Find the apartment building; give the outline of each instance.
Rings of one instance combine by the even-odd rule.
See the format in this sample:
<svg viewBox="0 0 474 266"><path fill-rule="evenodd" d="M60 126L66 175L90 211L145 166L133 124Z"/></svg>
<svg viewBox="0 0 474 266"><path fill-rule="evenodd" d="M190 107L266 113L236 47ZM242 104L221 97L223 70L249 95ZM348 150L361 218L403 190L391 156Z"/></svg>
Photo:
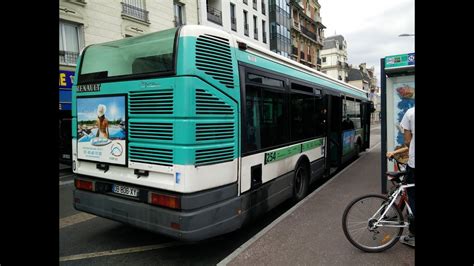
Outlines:
<svg viewBox="0 0 474 266"><path fill-rule="evenodd" d="M321 72L325 73L334 78L348 82L348 79L350 68L349 64L347 62L347 43L342 35L336 35L325 38L323 44L323 48L320 53L321 59Z"/></svg>
<svg viewBox="0 0 474 266"><path fill-rule="evenodd" d="M291 59L299 62L307 66L321 70L321 60L319 54L323 46L324 30L325 27L322 23L320 12L321 7L317 0L306 0L296 1L292 0L291 3L292 20L291 31L292 42L291 53Z"/></svg>
<svg viewBox="0 0 474 266"><path fill-rule="evenodd" d="M268 49L270 48L268 32L269 23L268 0L230 0L225 1L217 0L200 0L198 6L199 20L199 24L218 28L238 36L262 47Z"/></svg>

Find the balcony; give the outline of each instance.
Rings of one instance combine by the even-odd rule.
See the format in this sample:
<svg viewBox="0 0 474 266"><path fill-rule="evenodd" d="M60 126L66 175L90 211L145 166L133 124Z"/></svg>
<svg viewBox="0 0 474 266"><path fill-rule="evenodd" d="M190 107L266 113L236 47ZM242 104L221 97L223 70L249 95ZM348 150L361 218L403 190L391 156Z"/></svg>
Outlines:
<svg viewBox="0 0 474 266"><path fill-rule="evenodd" d="M207 15L208 21L210 21L220 25L222 25L222 12L219 10L213 7L209 6L207 6Z"/></svg>
<svg viewBox="0 0 474 266"><path fill-rule="evenodd" d="M317 14L315 14L314 17L314 21L318 23L322 24L322 20L320 16Z"/></svg>
<svg viewBox="0 0 474 266"><path fill-rule="evenodd" d="M63 51L59 51L59 62L60 64L71 65L76 65L78 56L79 56L79 53L75 52Z"/></svg>
<svg viewBox="0 0 474 266"><path fill-rule="evenodd" d="M301 27L301 31L304 35L308 36L311 39L315 41L316 41L317 37L316 39L316 34L308 30L306 27L302 26Z"/></svg>
<svg viewBox="0 0 474 266"><path fill-rule="evenodd" d="M298 55L298 48L294 46L292 46L292 55L293 55L297 57Z"/></svg>
<svg viewBox="0 0 474 266"><path fill-rule="evenodd" d="M144 22L149 23L148 12L148 11L129 4L125 3L122 2L122 15L137 19Z"/></svg>
<svg viewBox="0 0 474 266"><path fill-rule="evenodd" d="M235 31L236 31L236 18L231 18L231 29Z"/></svg>
<svg viewBox="0 0 474 266"><path fill-rule="evenodd" d="M244 34L247 36L249 36L249 25L248 24L244 24Z"/></svg>
<svg viewBox="0 0 474 266"><path fill-rule="evenodd" d="M293 27L298 30L300 30L300 25L299 21L294 20L293 23Z"/></svg>

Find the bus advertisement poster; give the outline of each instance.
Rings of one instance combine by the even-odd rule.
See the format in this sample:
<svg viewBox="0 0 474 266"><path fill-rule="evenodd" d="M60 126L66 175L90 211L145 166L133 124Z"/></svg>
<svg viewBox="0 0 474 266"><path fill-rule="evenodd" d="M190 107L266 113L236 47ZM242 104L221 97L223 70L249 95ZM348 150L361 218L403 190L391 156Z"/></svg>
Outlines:
<svg viewBox="0 0 474 266"><path fill-rule="evenodd" d="M115 164L126 165L126 138L127 134L126 123L126 103L125 96L109 96L103 97L77 98L77 118L78 158L81 159Z"/></svg>
<svg viewBox="0 0 474 266"><path fill-rule="evenodd" d="M343 156L346 155L354 149L355 130L350 130L343 132Z"/></svg>
<svg viewBox="0 0 474 266"><path fill-rule="evenodd" d="M394 119L394 140L393 147L400 146L404 144L404 137L403 130L400 126L401 121L406 111L410 108L414 106L415 102L415 86L414 81L406 81L408 82L393 83L393 89L394 99L393 103L394 105L393 109Z"/></svg>

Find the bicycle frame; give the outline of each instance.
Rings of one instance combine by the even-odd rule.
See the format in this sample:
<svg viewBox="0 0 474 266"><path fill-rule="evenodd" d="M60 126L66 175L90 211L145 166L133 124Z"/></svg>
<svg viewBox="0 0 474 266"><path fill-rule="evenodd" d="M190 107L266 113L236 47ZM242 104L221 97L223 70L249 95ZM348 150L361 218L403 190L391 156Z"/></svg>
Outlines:
<svg viewBox="0 0 474 266"><path fill-rule="evenodd" d="M400 185L392 194L389 198L389 205L383 204L369 220L376 220L376 222L372 224L371 228L369 229L374 229L378 227L378 226L385 227L408 227L410 223L404 222L403 224L397 223L399 222L387 221L383 220L383 219L387 213L390 208L394 203L400 194L408 188L413 187L416 185L414 184L409 184L405 185ZM409 215L413 214L406 197L403 199L405 202ZM377 214L380 213L383 208L386 208L383 212L379 219L376 219Z"/></svg>

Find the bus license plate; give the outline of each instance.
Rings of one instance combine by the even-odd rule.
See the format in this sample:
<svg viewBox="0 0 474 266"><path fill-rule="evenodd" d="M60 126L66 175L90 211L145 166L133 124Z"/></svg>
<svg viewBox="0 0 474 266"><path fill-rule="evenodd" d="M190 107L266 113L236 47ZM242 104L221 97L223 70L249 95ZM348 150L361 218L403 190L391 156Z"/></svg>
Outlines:
<svg viewBox="0 0 474 266"><path fill-rule="evenodd" d="M117 185L113 185L113 192L119 194L135 197L139 196L138 195L138 191L140 191L137 189L125 186Z"/></svg>

